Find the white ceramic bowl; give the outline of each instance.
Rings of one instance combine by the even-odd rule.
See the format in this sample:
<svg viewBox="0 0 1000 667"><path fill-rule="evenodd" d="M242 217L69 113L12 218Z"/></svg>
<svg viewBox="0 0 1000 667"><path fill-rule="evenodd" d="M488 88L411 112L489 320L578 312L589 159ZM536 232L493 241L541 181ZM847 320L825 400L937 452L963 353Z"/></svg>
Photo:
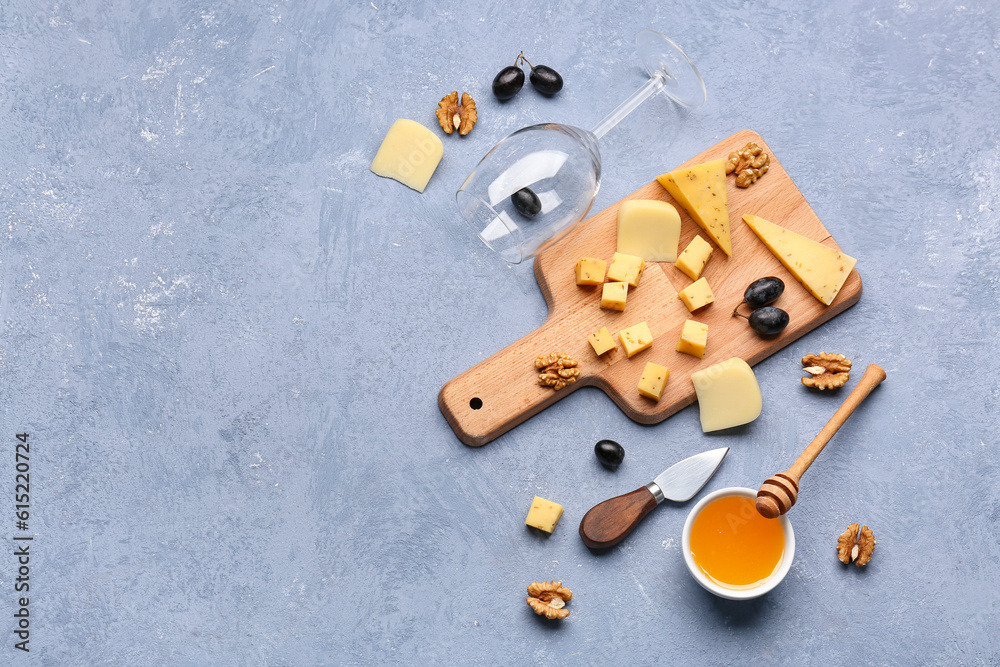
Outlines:
<svg viewBox="0 0 1000 667"><path fill-rule="evenodd" d="M710 592L720 597L737 600L744 600L758 597L768 592L780 583L789 571L794 557L795 541L791 524L786 515L780 516L777 520L781 521L785 538L784 549L781 560L773 573L756 587L745 589L735 589L722 586L709 579L695 562L691 552L690 541L691 531L694 520L707 504L721 497L732 496L742 496L756 500L756 491L748 488L738 487L730 487L715 491L705 496L692 508L683 527L682 548L686 565L691 574L700 585Z"/></svg>

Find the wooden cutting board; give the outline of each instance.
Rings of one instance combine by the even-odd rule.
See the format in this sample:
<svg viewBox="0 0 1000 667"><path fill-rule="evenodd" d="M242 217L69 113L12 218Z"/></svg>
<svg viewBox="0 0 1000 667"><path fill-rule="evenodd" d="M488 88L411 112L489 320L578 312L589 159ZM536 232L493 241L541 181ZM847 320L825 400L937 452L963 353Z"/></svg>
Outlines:
<svg viewBox="0 0 1000 667"><path fill-rule="evenodd" d="M854 269L832 305L825 306L805 291L740 218L752 213L833 248L840 249L761 137L752 131L740 131L683 164L689 166L726 156L753 141L771 155L769 172L747 189L736 188L733 176L727 177L733 258L716 247L703 273L713 290L716 302L690 314L677 296L677 292L693 282L670 263L648 263L638 287L629 291L624 312L600 309L601 286L580 287L575 284L574 264L583 256L610 260L616 248L618 202L593 216L535 257L534 272L550 311L542 326L445 384L439 394L439 407L462 443L480 447L583 386L599 386L633 421L657 424L696 400L690 373L735 356L755 364L858 302L862 289L861 278ZM746 320L730 315L751 281L771 275L781 278L787 287L775 305L790 313L790 325L774 339L761 338L751 330ZM581 363L579 381L558 391L537 384L534 358L553 352L565 352ZM674 205L682 218L681 251L697 233L712 243L682 207L654 180L624 199L660 199ZM690 317L709 326L707 350L703 359L674 351L684 322ZM671 370L662 398L657 403L638 394L637 385L646 362L656 362ZM618 331L645 320L655 338L652 347L628 359L618 340ZM587 340L589 335L607 325L619 347L598 358Z"/></svg>

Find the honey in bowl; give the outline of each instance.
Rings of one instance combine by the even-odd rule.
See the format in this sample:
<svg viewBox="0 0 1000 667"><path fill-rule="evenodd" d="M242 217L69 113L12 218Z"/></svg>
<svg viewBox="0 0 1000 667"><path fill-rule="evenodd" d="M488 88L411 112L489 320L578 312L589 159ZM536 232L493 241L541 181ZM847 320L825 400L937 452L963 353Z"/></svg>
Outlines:
<svg viewBox="0 0 1000 667"><path fill-rule="evenodd" d="M709 579L720 586L733 589L749 589L760 585L776 570L782 559L785 541L784 530L780 519L768 519L757 513L754 498L733 495L718 498L708 503L693 520L690 533L690 549L694 562Z"/></svg>

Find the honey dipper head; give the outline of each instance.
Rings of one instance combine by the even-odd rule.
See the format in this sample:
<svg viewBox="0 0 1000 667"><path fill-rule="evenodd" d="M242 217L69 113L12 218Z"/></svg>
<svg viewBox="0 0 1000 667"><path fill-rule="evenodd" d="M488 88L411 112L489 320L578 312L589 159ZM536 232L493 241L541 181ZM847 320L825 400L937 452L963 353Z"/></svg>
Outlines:
<svg viewBox="0 0 1000 667"><path fill-rule="evenodd" d="M765 481L758 491L757 496L756 507L759 513L766 518L772 519L786 513L796 502L798 490L798 485L794 480L783 473L778 473Z"/></svg>

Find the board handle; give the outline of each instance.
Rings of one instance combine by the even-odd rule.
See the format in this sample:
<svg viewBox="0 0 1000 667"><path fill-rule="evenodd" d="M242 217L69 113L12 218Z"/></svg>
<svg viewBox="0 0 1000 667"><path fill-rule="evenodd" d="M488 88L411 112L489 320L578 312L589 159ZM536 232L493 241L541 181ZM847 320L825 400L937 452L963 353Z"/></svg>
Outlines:
<svg viewBox="0 0 1000 667"><path fill-rule="evenodd" d="M658 505L656 499L646 486L634 491L602 502L590 509L581 521L579 532L584 542L588 547L597 549L611 547L623 540L649 512Z"/></svg>
<svg viewBox="0 0 1000 667"><path fill-rule="evenodd" d="M593 381L593 369L587 367L586 350L565 348L565 341L573 337L566 333L568 326L566 322L551 320L445 384L439 393L438 406L460 440L470 446L482 446L581 387ZM565 352L580 362L580 374L576 382L557 390L537 384L538 373L533 364L539 355L557 352Z"/></svg>

